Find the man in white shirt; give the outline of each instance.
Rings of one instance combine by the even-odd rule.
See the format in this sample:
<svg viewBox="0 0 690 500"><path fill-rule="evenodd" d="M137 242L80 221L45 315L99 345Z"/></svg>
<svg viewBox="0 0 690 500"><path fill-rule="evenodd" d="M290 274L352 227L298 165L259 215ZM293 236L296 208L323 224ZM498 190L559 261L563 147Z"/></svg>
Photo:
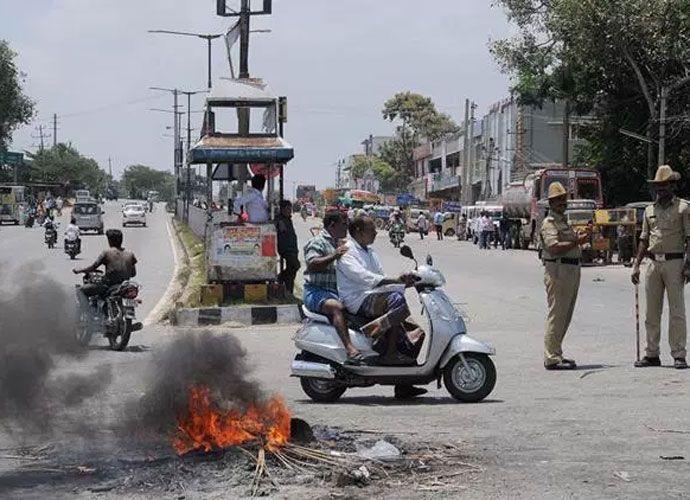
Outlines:
<svg viewBox="0 0 690 500"><path fill-rule="evenodd" d="M257 174L251 178L251 187L247 188L242 196L238 197L234 202L234 213L241 216L243 212L247 214L249 223L257 224L267 222L269 217L268 204L264 198L262 192L266 183L266 178L261 174Z"/></svg>
<svg viewBox="0 0 690 500"><path fill-rule="evenodd" d="M349 312L367 318L374 319L389 311L402 308L409 313L402 288L397 291L382 289L377 292L377 288L387 285L401 285L405 287L412 286L416 280L416 275L412 273L403 274L397 278L387 277L384 273L380 260L371 246L376 238L376 228L374 220L369 216L355 217L349 228L351 238L348 242L348 250L338 262L336 266L339 297ZM402 325L397 325L386 332L385 337L373 346L383 357L383 365L405 365L414 364L418 351L409 339ZM408 398L423 394L426 390L407 385L396 385L395 394L397 398Z"/></svg>
<svg viewBox="0 0 690 500"><path fill-rule="evenodd" d="M438 240L443 240L443 228L444 214L440 211L435 213L434 218L434 222L435 230L437 237Z"/></svg>
<svg viewBox="0 0 690 500"><path fill-rule="evenodd" d="M70 219L70 223L67 227L65 231L65 241L76 241L79 252L81 251L80 230L76 224L76 220L74 216Z"/></svg>

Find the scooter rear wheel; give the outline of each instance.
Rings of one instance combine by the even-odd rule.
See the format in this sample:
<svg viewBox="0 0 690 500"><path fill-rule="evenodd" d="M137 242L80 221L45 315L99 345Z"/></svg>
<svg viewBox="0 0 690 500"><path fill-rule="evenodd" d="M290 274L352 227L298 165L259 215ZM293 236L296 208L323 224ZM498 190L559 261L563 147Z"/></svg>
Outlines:
<svg viewBox="0 0 690 500"><path fill-rule="evenodd" d="M494 363L487 354L469 353L463 353L467 367L459 355L452 359L444 369L444 385L451 395L456 399L463 402L479 402L488 396L494 388L496 380L496 371Z"/></svg>
<svg viewBox="0 0 690 500"><path fill-rule="evenodd" d="M300 378L300 383L304 392L315 402L328 403L337 401L345 392L347 388L335 384L335 383L328 380L315 379L311 378Z"/></svg>

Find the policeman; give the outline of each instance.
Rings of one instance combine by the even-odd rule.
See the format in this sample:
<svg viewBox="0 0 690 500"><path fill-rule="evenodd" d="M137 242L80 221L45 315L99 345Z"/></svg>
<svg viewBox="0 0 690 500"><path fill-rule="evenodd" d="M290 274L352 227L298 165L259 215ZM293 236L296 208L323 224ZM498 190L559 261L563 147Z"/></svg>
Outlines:
<svg viewBox="0 0 690 500"><path fill-rule="evenodd" d="M661 362L659 357L660 327L664 291L666 291L669 305L669 341L675 369L687 369L686 356L686 324L684 294L684 284L690 280L690 262L686 250L690 244L690 208L687 202L674 196L675 184L681 177L666 164L658 168L654 179L648 181L656 193L656 201L645 209L639 247L633 268L632 279L634 284L639 284L640 264L645 255L651 259L646 271L645 289L646 299L646 316L645 323L647 340L646 355L640 360L635 362L636 367L660 366Z"/></svg>
<svg viewBox="0 0 690 500"><path fill-rule="evenodd" d="M576 234L568 224L565 214L567 206L567 192L560 182L553 182L548 188L548 197L550 212L543 222L540 233L542 252L542 258L545 270L544 280L546 288L548 312L545 328L544 349L544 365L547 370L567 370L576 368L575 361L562 357L562 342L571 320L580 284L581 245L589 241L588 233Z"/></svg>

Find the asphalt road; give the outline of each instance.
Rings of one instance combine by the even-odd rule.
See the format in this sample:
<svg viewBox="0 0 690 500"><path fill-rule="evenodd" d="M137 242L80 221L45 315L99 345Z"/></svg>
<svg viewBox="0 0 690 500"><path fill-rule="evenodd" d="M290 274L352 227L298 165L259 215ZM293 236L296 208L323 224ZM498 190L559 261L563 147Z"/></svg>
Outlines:
<svg viewBox="0 0 690 500"><path fill-rule="evenodd" d="M82 235L82 253L73 261L64 253L63 242L64 231L69 222L69 211L65 210L62 217L56 218L60 224L57 248L49 250L44 242L44 230L36 225L32 228L4 225L0 226L0 262L4 269L3 273L6 277L21 267L27 265L35 269L41 269L43 273L71 291L73 284L81 282L81 276L76 276L70 271L75 267L83 267L93 262L102 250L106 249L108 245L105 235L98 235L93 232L88 232ZM122 227L121 207L125 200L107 202L103 205L105 229L116 228L123 230L124 240L123 246L134 252L139 262L137 267L138 275L135 279L142 285L141 294L142 304L137 310L138 317L143 320L155 306L159 298L163 295L172 275L174 264L167 223L170 217L165 211L163 202L156 204L153 213L147 213L147 227L132 226Z"/></svg>
<svg viewBox="0 0 690 500"><path fill-rule="evenodd" d="M220 334L228 332L237 336L251 355L254 376L269 391L283 393L294 414L312 423L364 430L386 431L420 441L449 441L464 448L472 460L484 468L465 488L449 495L466 498L688 498L690 486L690 371L671 370L665 331L661 348L665 368L640 370L632 368L635 352L633 292L628 269L617 267L583 269L581 292L571 328L565 342L565 352L579 362L578 372L546 372L542 365L542 341L545 304L542 269L534 252L492 250L483 252L469 243L448 239L443 242L411 235L406 239L419 259L430 253L448 281L447 292L466 315L471 335L496 346L497 388L483 404L457 404L444 390L429 386L429 394L412 402L399 402L391 398L392 388L383 387L349 390L336 405L313 404L301 391L298 381L287 376L295 352L290 338L300 325L234 329L214 328ZM99 411L116 420L122 401L143 391L142 376L153 349L177 335L195 334L157 325L138 332L128 353L93 350L77 369L86 370L108 362L114 369L115 380L99 402ZM144 315L165 290L173 265L162 212L158 209L150 228L125 230L126 245L136 252L141 263L139 280L144 284ZM57 249L49 256L39 231L7 227L0 228L0 261L32 263L42 258L47 261L46 271L68 285L74 282L67 256ZM388 272L392 275L411 268L411 262L400 257L382 233L375 245ZM94 257L102 246L101 237L86 237L85 262ZM309 227L319 223L312 218L305 224L295 219L301 246L306 240ZM108 221L117 222L117 207L106 207ZM420 311L413 295L408 296L413 311ZM685 460L664 461L661 457L684 456ZM403 496L416 497L412 489Z"/></svg>

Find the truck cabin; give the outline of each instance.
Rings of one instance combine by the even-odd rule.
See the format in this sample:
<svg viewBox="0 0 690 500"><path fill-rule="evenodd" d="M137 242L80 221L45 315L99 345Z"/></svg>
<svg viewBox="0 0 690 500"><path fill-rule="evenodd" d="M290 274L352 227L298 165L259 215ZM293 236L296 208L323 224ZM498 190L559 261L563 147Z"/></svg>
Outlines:
<svg viewBox="0 0 690 500"><path fill-rule="evenodd" d="M568 198L572 200L594 200L596 207L601 208L603 205L603 199L600 174L596 170L578 169L545 169L541 175L534 175L533 195L538 200L545 200L550 185L554 182L559 182L565 187L568 192Z"/></svg>

